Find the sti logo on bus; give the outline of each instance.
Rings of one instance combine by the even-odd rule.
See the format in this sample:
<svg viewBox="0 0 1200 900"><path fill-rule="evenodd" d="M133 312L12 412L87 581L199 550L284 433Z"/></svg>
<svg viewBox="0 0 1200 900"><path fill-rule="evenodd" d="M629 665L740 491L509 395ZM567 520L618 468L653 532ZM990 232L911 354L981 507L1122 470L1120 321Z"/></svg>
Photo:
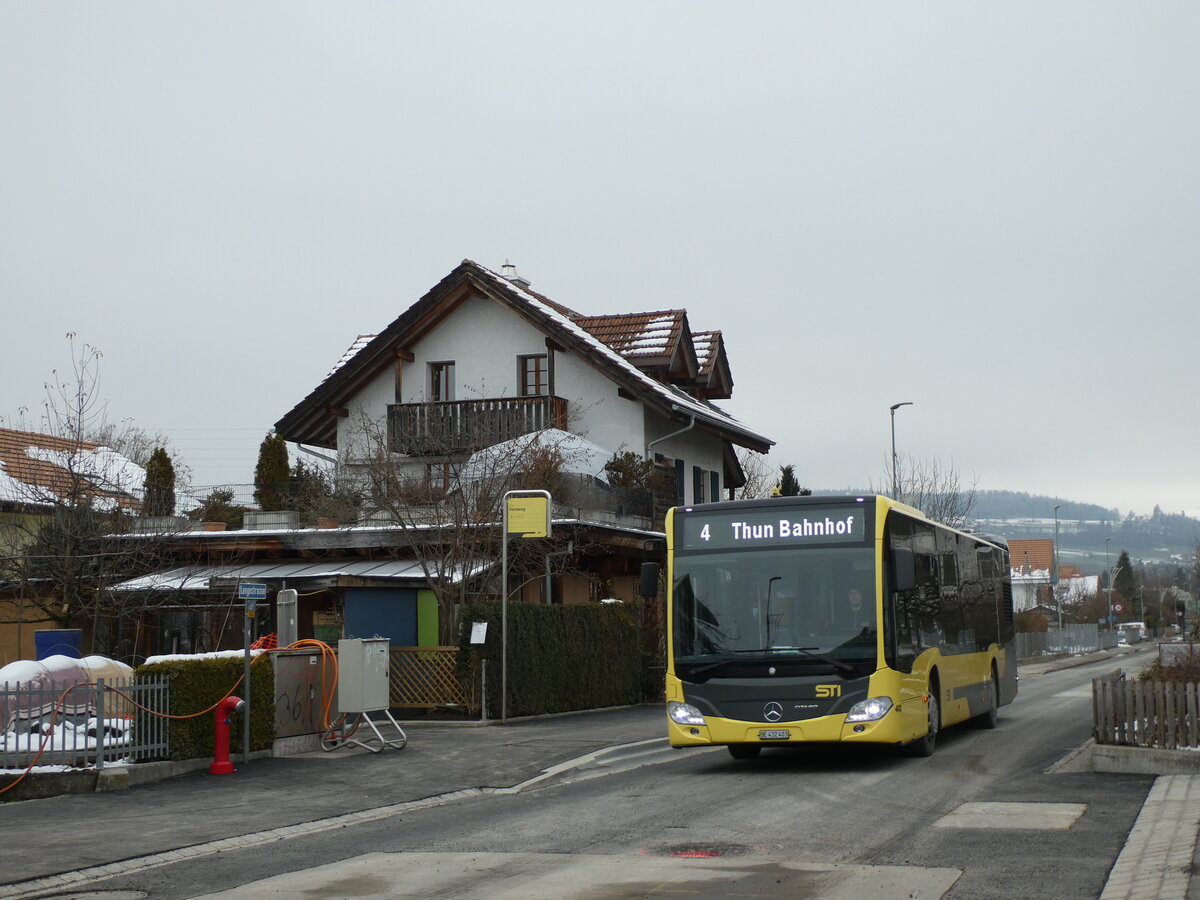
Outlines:
<svg viewBox="0 0 1200 900"><path fill-rule="evenodd" d="M839 684L822 684L816 686L816 697L821 698L831 698L840 697L842 693L842 686Z"/></svg>
<svg viewBox="0 0 1200 900"><path fill-rule="evenodd" d="M863 541L864 534L864 511L862 507L821 508L809 507L795 510L747 510L738 512L694 513L683 517L683 548L698 550L747 548L773 546L790 546Z"/></svg>

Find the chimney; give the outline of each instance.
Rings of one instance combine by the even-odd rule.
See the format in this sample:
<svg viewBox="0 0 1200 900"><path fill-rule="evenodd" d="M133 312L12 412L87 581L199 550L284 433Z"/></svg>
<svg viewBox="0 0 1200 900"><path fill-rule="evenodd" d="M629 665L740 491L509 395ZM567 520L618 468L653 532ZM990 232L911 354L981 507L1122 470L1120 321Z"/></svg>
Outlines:
<svg viewBox="0 0 1200 900"><path fill-rule="evenodd" d="M529 280L517 274L516 266L512 264L506 259L501 271L504 278L522 288L527 288L531 285Z"/></svg>

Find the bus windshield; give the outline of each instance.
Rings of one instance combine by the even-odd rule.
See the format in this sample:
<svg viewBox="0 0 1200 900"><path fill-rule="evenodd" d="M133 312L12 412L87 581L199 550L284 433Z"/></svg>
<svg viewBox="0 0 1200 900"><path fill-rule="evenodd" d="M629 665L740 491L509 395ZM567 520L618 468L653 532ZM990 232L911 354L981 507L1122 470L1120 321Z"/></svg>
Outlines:
<svg viewBox="0 0 1200 900"><path fill-rule="evenodd" d="M673 652L675 662L685 668L705 667L735 658L822 658L840 669L850 665L876 667L876 623L874 554L871 547L814 546L798 550L764 550L746 553L679 554L675 558Z"/></svg>

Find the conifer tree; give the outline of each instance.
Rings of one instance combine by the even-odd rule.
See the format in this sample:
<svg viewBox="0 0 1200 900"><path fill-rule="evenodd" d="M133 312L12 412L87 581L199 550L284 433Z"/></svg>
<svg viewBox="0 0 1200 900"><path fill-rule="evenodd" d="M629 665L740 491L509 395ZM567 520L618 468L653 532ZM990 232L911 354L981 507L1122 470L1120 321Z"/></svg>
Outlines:
<svg viewBox="0 0 1200 900"><path fill-rule="evenodd" d="M793 465L784 465L780 467L780 480L778 486L778 496L797 496L802 494L802 489L795 475Z"/></svg>
<svg viewBox="0 0 1200 900"><path fill-rule="evenodd" d="M281 435L268 433L261 444L254 479L254 497L261 510L282 510L291 507L289 485L291 475L286 444Z"/></svg>
<svg viewBox="0 0 1200 900"><path fill-rule="evenodd" d="M170 516L174 514L176 503L174 466L165 448L158 446L152 453L145 467L146 475L145 479L143 512L148 516Z"/></svg>

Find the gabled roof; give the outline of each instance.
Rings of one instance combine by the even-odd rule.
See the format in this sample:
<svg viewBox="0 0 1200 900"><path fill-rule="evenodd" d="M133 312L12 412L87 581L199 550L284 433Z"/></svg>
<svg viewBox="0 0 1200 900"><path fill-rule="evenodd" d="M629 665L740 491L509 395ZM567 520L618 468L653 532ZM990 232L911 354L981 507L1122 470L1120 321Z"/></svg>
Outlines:
<svg viewBox="0 0 1200 900"><path fill-rule="evenodd" d="M1028 574L1035 572L1044 572L1048 578L1053 565L1053 539L1014 539L1008 541L1010 554L1010 564L1013 571Z"/></svg>
<svg viewBox="0 0 1200 900"><path fill-rule="evenodd" d="M641 369L655 375L665 382L690 382L695 379L699 368L685 310L662 311L583 317L573 317L573 321Z"/></svg>
<svg viewBox="0 0 1200 900"><path fill-rule="evenodd" d="M693 341L699 368L697 383L700 396L710 399L725 399L732 396L733 382L721 332L717 330L693 333Z"/></svg>
<svg viewBox="0 0 1200 900"><path fill-rule="evenodd" d="M101 509L140 510L140 501L136 498L144 488L145 473L142 468L109 448L91 442L32 432L0 428L0 503L34 507L70 504L86 499Z"/></svg>
<svg viewBox="0 0 1200 900"><path fill-rule="evenodd" d="M287 440L329 448L336 447L336 416L343 415L353 397L399 358L411 358L410 347L469 297L480 294L504 305L568 351L575 352L606 373L610 379L667 417L695 416L697 426L714 432L735 443L765 453L774 442L745 426L714 405L654 378L579 322L586 318L471 260L464 261L381 332L336 367L327 378L275 424L276 431ZM684 352L698 376L694 345L689 331ZM648 326L650 317L640 321Z"/></svg>

